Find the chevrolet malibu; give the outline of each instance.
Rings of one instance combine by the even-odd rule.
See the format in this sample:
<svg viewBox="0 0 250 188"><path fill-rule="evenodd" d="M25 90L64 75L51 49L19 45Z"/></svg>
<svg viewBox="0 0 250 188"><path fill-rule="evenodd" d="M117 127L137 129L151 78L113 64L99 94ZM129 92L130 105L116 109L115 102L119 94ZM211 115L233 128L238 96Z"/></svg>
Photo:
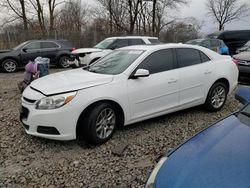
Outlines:
<svg viewBox="0 0 250 188"><path fill-rule="evenodd" d="M236 65L229 56L222 56L208 49L198 46L179 44L163 44L159 45L132 46L119 49L114 51L91 65L86 67L58 73L44 77L32 82L30 86L26 88L22 95L21 104L22 104L20 118L27 133L31 135L52 139L61 140L70 140L75 139L84 140L89 143L94 144L100 144L106 142L113 134L117 126L127 125L165 114L203 104L209 111L217 111L222 108L227 98L227 94L231 92L237 86L238 70Z"/></svg>
<svg viewBox="0 0 250 188"><path fill-rule="evenodd" d="M250 135L250 86L240 86L236 93L236 98L245 104L242 109L219 121L205 129L178 147L169 154L163 157L155 167L148 180L145 188L237 188L249 188L250 182L249 173L250 175L250 166L249 162L250 154Z"/></svg>

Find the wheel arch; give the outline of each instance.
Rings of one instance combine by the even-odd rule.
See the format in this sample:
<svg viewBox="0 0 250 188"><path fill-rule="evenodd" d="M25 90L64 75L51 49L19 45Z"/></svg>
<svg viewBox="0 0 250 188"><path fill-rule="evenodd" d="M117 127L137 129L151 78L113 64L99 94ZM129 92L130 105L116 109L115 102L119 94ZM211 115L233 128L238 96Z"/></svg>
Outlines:
<svg viewBox="0 0 250 188"><path fill-rule="evenodd" d="M0 60L1 66L3 62L8 59L15 60L16 61L18 66L20 66L20 62L18 58L11 56L7 56L3 58Z"/></svg>
<svg viewBox="0 0 250 188"><path fill-rule="evenodd" d="M82 127L81 124L80 124L84 117L84 115L88 114L94 107L102 103L109 103L115 106L118 111L120 119L119 117L119 120L118 125L121 126L123 126L124 125L125 117L124 111L120 104L114 101L115 100L105 99L101 99L103 100L96 101L88 105L81 113L78 118L76 128L76 137L77 139L81 138L82 134L81 136Z"/></svg>
<svg viewBox="0 0 250 188"><path fill-rule="evenodd" d="M206 99L207 99L209 92L212 87L215 83L219 83L219 82L223 83L227 86L228 92L230 89L230 84L227 78L223 77L221 78L219 78L214 82L213 83L209 88L206 95Z"/></svg>

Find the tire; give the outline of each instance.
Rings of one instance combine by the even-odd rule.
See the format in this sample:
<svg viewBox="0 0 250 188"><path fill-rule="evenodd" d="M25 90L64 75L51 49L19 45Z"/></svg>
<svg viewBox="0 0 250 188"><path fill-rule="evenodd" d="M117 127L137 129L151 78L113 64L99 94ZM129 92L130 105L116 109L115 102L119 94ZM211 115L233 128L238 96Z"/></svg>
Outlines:
<svg viewBox="0 0 250 188"><path fill-rule="evenodd" d="M18 66L16 61L13 59L7 59L3 61L2 64L2 69L4 72L11 73L16 72L17 68L17 66Z"/></svg>
<svg viewBox="0 0 250 188"><path fill-rule="evenodd" d="M205 105L206 109L209 111L215 112L221 110L221 109L224 105L226 101L228 92L228 88L224 83L220 82L216 82L210 89L206 100Z"/></svg>
<svg viewBox="0 0 250 188"><path fill-rule="evenodd" d="M103 102L105 103L98 104L96 105L92 108L80 118L80 126L81 128L77 131L82 131L77 135L81 135L81 139L82 139L88 143L93 145L97 145L102 144L106 142L111 138L115 131L119 120L118 112L114 105L110 104L111 103Z"/></svg>
<svg viewBox="0 0 250 188"><path fill-rule="evenodd" d="M61 56L58 60L58 66L61 68L68 68L70 66L68 62L70 59L68 56Z"/></svg>

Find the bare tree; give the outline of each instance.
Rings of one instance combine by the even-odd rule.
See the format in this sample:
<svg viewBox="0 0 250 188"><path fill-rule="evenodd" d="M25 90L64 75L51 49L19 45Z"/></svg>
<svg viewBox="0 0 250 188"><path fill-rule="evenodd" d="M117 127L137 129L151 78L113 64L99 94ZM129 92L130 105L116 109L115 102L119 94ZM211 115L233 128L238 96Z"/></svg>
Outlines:
<svg viewBox="0 0 250 188"><path fill-rule="evenodd" d="M232 21L243 18L244 17L249 15L249 5L246 3L241 3L240 0L207 0L208 15L209 15L213 18L215 22L218 22L219 26L219 30L224 30L225 24Z"/></svg>
<svg viewBox="0 0 250 188"><path fill-rule="evenodd" d="M19 19L22 20L23 24L23 28L26 34L28 30L28 22L29 22L27 17L26 6L26 0L16 0L12 1L8 0L5 0L1 2L1 6L5 7L13 12L15 16L10 16L10 19L6 22L10 22L15 21Z"/></svg>
<svg viewBox="0 0 250 188"><path fill-rule="evenodd" d="M30 4L31 4L35 11L35 15L37 16L38 22L43 35L44 37L46 32L45 18L43 5L41 1L39 0L29 0Z"/></svg>

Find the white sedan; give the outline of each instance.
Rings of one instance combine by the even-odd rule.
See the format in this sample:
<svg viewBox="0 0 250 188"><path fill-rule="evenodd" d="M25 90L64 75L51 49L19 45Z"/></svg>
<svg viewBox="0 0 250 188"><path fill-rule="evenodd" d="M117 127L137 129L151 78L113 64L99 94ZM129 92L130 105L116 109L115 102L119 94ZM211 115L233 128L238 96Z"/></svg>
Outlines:
<svg viewBox="0 0 250 188"><path fill-rule="evenodd" d="M90 66L63 72L57 73L44 77L32 82L30 86L25 89L22 96L22 109L20 114L20 118L28 134L51 139L62 140L83 139L92 144L100 144L106 142L113 134L117 126L127 125L144 120L165 114L203 104L208 110L217 111L223 107L227 98L227 94L233 91L237 87L238 70L236 65L229 56L222 56L208 49L198 46L179 44L164 44L156 45L130 46L116 50L99 60Z"/></svg>

